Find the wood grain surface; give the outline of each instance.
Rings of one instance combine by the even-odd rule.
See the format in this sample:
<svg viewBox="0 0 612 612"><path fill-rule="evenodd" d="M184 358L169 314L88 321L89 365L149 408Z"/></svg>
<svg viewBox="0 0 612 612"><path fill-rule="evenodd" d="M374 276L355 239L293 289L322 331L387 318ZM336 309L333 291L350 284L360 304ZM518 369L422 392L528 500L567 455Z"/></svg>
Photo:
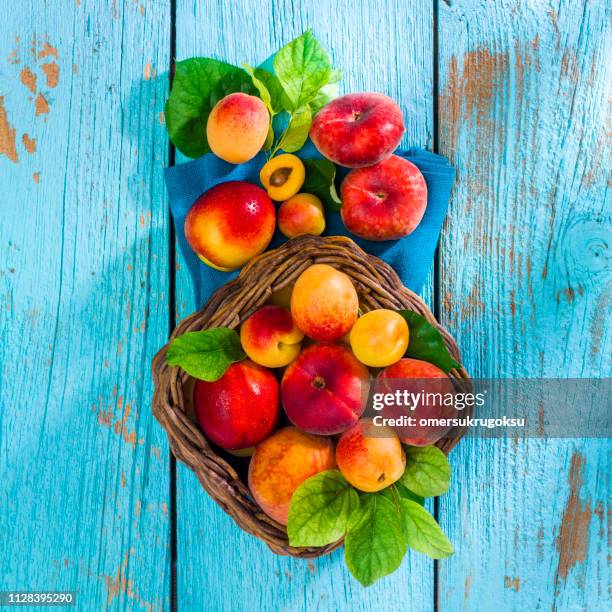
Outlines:
<svg viewBox="0 0 612 612"><path fill-rule="evenodd" d="M408 123L405 145L436 146L457 165L458 178L439 249L437 268L425 294L458 340L471 374L484 377L598 377L612 374L610 239L609 155L610 15L605 0L452 0L175 0L31 0L0 3L0 578L0 589L64 589L77 591L77 610L171 610L172 533L175 537L176 601L179 610L606 610L610 588L610 446L608 440L464 440L451 456L454 484L435 511L458 552L438 564L411 552L399 571L366 590L347 574L341 552L310 562L277 557L241 530L207 497L190 471L178 464L173 493L168 444L150 412L150 359L168 336L171 316L181 319L196 308L188 274L173 246L162 169L172 157L162 120L174 40L177 60L200 55L256 64L310 26L343 71L342 91L379 90L399 100Z"/></svg>

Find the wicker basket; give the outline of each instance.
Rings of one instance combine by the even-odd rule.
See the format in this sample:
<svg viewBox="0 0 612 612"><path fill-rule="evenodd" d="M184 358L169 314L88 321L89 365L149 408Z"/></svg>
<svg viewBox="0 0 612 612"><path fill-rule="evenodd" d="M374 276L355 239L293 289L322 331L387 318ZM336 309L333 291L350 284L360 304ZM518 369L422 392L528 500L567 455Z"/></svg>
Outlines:
<svg viewBox="0 0 612 612"><path fill-rule="evenodd" d="M293 240L252 260L241 272L239 277L220 288L202 309L182 321L173 332L171 339L186 332L222 326L235 328L270 298L271 294L294 282L305 269L315 263L327 263L349 275L357 288L361 303L367 311L376 308L409 309L422 315L439 330L451 355L460 363L459 349L450 334L438 324L430 310L418 296L404 287L393 269L378 258L368 255L349 238L304 236ZM246 460L233 457L210 445L193 417L191 406L192 379L180 368L168 366L166 362L167 345L158 352L153 362L154 392L153 413L166 431L174 456L193 470L204 488L241 528L264 541L275 553L304 558L316 557L326 554L340 545L341 541L322 547L297 548L289 545L285 528L264 514L251 497L244 478ZM467 390L470 386L467 371L463 367L451 371L450 375L455 385ZM452 436L439 441L438 446L447 454L464 432L453 432Z"/></svg>

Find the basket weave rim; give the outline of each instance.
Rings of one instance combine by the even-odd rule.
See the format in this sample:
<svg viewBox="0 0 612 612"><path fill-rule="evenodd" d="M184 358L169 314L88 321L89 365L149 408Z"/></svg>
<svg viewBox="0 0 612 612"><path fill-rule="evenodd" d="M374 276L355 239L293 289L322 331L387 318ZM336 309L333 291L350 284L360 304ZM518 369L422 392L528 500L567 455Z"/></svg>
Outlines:
<svg viewBox="0 0 612 612"><path fill-rule="evenodd" d="M266 252L250 261L235 279L222 286L213 294L204 307L181 321L173 331L168 342L155 356L152 367L154 380L153 413L166 432L174 456L194 471L203 487L241 528L264 541L274 553L304 558L317 557L328 553L342 544L342 540L323 547L291 547L288 542L286 528L267 516L252 499L248 488L238 475L234 467L216 452L197 425L188 415L185 388L191 379L181 368L167 366L166 352L173 339L187 332L223 326L235 328L269 299L272 294L290 284L312 263L327 263L347 273L356 285L362 306L367 310L375 308L408 309L422 315L439 331L450 354L460 364L461 358L456 342L447 330L441 326L421 298L403 286L397 274L390 265L365 252L347 237L303 236L290 240L276 249ZM450 371L449 376L462 391L470 391L471 383L467 370L462 366ZM460 430L436 443L447 455L465 431Z"/></svg>

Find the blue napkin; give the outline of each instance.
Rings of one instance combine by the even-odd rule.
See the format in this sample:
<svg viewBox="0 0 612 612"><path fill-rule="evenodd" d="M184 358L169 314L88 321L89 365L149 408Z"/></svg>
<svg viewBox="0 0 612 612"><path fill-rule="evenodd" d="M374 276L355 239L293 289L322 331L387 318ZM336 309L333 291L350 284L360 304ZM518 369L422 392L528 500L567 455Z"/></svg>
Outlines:
<svg viewBox="0 0 612 612"><path fill-rule="evenodd" d="M454 180L455 170L444 157L416 148L404 151L396 151L396 154L414 163L423 173L428 189L428 201L426 211L420 224L411 234L398 241L374 242L361 239L349 233L344 226L339 213L326 213L327 228L323 235L345 235L350 237L366 251L381 258L394 268L405 286L419 294L431 267ZM197 307L201 307L216 289L236 276L239 272L222 272L205 265L193 252L185 239L184 222L189 209L201 194L215 185L230 180L244 180L259 185L259 171L267 159L262 152L245 164L235 165L228 163L209 153L196 160L166 168L165 179L180 248L192 276ZM322 158L309 140L299 153L301 158ZM274 248L286 240L277 230L269 248ZM337 180L338 186L348 170L339 168Z"/></svg>

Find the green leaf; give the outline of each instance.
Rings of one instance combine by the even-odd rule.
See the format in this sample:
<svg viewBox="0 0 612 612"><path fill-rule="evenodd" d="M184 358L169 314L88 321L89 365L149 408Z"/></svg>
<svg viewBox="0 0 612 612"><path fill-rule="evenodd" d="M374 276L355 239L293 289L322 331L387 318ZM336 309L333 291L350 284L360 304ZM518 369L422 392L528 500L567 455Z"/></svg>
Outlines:
<svg viewBox="0 0 612 612"><path fill-rule="evenodd" d="M321 88L314 98L310 101L309 106L312 112L313 116L327 104L332 100L338 96L339 90L338 85L332 83Z"/></svg>
<svg viewBox="0 0 612 612"><path fill-rule="evenodd" d="M444 494L450 486L451 470L449 461L443 452L438 448L434 446L417 447L405 446L406 458L406 467L400 482L411 491L423 497L432 497Z"/></svg>
<svg viewBox="0 0 612 612"><path fill-rule="evenodd" d="M293 495L289 512L287 529L291 546L323 546L330 543L335 542L344 536L350 515L359 505L359 496L338 470L329 470L320 473L308 479L297 489Z"/></svg>
<svg viewBox="0 0 612 612"><path fill-rule="evenodd" d="M312 115L309 107L305 106L292 114L288 127L283 134L277 147L288 153L292 153L297 151L302 148L307 139L312 121Z"/></svg>
<svg viewBox="0 0 612 612"><path fill-rule="evenodd" d="M460 364L451 357L440 333L422 316L414 312L406 310L402 310L398 313L407 321L409 328L409 344L407 349L406 356L411 357L429 362L435 365L447 373L454 368L460 367Z"/></svg>
<svg viewBox="0 0 612 612"><path fill-rule="evenodd" d="M453 554L454 550L452 545L434 518L428 511L416 502L406 499L400 500L403 529L409 547L434 559L439 559L447 557Z"/></svg>
<svg viewBox="0 0 612 612"><path fill-rule="evenodd" d="M332 73L329 56L320 44L309 30L289 43L277 52L274 59L274 70L284 90L286 108L291 111L297 110L312 100L316 95L320 88L328 83Z"/></svg>
<svg viewBox="0 0 612 612"><path fill-rule="evenodd" d="M194 378L211 382L217 380L222 377L232 363L240 361L246 357L240 343L239 336L235 330L221 327L202 331L186 333L174 339L168 349L166 355L167 363L171 366L179 366Z"/></svg>
<svg viewBox="0 0 612 612"><path fill-rule="evenodd" d="M310 193L319 197L324 203L328 211L337 212L340 210L341 201L337 193L335 182L336 168L334 164L327 160L320 160L304 159L303 162L306 168L306 176L302 191L306 193Z"/></svg>
<svg viewBox="0 0 612 612"><path fill-rule="evenodd" d="M329 84L334 84L340 81L343 75L343 70L341 69L332 69L330 75L330 77L328 81Z"/></svg>
<svg viewBox="0 0 612 612"><path fill-rule="evenodd" d="M220 61L208 58L191 58L177 63L171 92L164 111L167 129L172 143L185 155L196 158L210 151L206 136L206 125L210 112L216 103L228 94L240 91L251 94L256 91L248 74L240 68Z"/></svg>
<svg viewBox="0 0 612 612"><path fill-rule="evenodd" d="M269 150L272 146L274 141L275 134L273 129L272 124L270 124L266 138L266 139L262 148L265 151Z"/></svg>
<svg viewBox="0 0 612 612"><path fill-rule="evenodd" d="M400 497L413 501L423 506L425 502L425 498L422 496L417 494L410 490L400 482L394 484L397 490Z"/></svg>
<svg viewBox="0 0 612 612"><path fill-rule="evenodd" d="M345 558L349 571L364 587L373 584L376 580L393 572L399 567L406 552L407 546L405 536L403 532L401 516L394 504L382 495L375 493L362 496L360 506L350 517L348 528L345 538Z"/></svg>
<svg viewBox="0 0 612 612"><path fill-rule="evenodd" d="M263 68L254 68L244 63L243 67L250 76L255 87L259 93L259 96L269 110L271 116L273 116L282 110L282 87L276 76Z"/></svg>

